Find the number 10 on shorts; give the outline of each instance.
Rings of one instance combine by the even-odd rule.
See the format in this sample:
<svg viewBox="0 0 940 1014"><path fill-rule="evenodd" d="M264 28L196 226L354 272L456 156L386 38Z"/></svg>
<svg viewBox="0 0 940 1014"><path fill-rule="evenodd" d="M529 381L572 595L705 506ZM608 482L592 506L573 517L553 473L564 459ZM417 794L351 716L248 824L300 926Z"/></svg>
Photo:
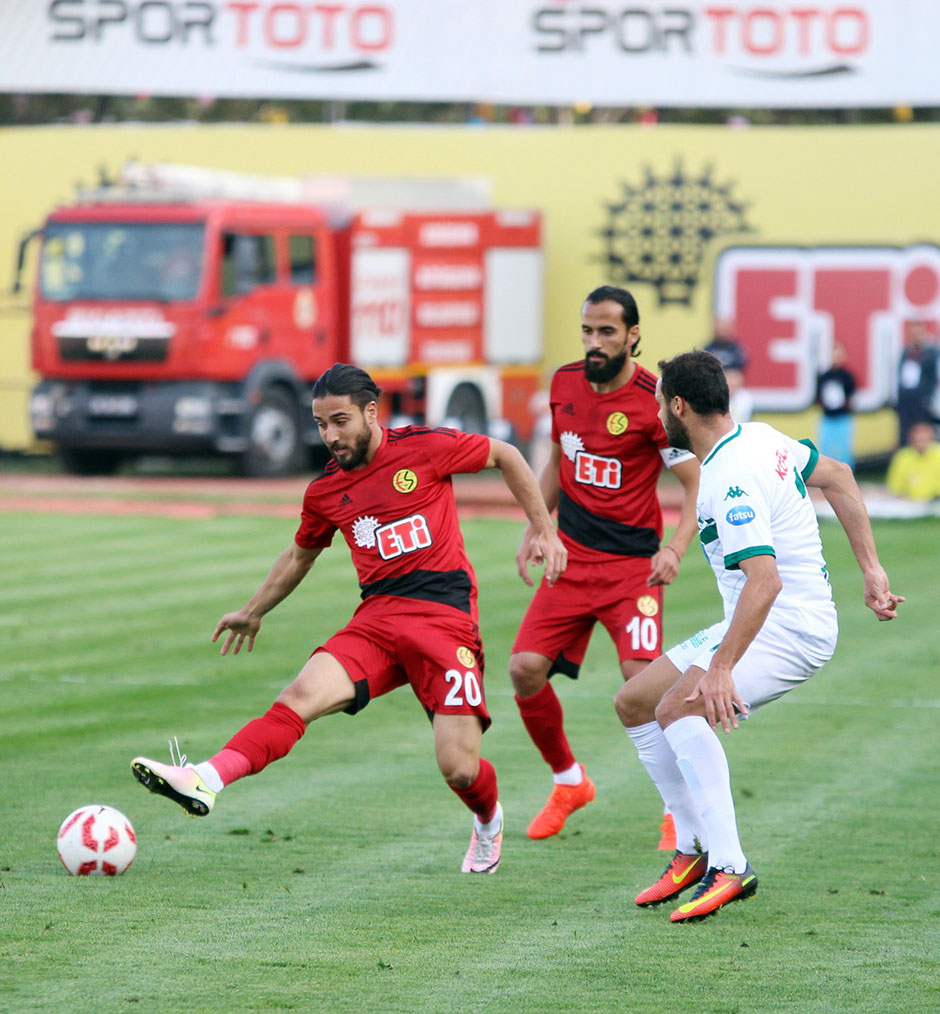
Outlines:
<svg viewBox="0 0 940 1014"><path fill-rule="evenodd" d="M655 618L635 616L627 624L625 629L631 640L631 646L633 650L655 651L657 649L659 637L657 623Z"/></svg>

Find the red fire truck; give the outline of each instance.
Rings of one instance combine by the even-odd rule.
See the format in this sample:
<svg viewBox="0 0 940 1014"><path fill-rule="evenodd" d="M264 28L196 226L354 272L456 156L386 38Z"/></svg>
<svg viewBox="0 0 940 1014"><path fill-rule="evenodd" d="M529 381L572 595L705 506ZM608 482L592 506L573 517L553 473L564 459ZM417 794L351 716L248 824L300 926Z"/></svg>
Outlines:
<svg viewBox="0 0 940 1014"><path fill-rule="evenodd" d="M55 209L38 232L42 239L32 334L32 363L41 378L31 397L31 418L36 437L52 442L70 471L108 473L130 454L229 455L247 475L278 476L295 471L319 442L310 409L312 383L333 361L351 361L368 370L383 389L383 418L453 425L481 433L496 425L525 441L531 430L529 402L539 383L542 352L542 266L540 217L533 211L493 211L472 181L278 179L182 167L129 165L116 184L83 193L75 203Z"/></svg>

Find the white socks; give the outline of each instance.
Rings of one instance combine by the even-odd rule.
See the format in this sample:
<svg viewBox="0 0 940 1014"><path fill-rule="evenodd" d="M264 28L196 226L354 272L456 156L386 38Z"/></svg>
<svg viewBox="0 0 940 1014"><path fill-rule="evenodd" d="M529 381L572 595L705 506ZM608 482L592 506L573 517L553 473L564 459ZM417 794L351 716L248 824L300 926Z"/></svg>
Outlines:
<svg viewBox="0 0 940 1014"><path fill-rule="evenodd" d="M676 846L678 851L685 854L694 854L699 846L703 852L708 852L708 841L698 807L676 762L676 757L657 721L652 721L643 725L625 729L636 747L641 762L660 793L667 810L672 813L676 830Z"/></svg>
<svg viewBox="0 0 940 1014"><path fill-rule="evenodd" d="M498 807L495 814L490 822L486 823L482 823L476 815L474 815L474 828L479 836L491 837L496 835L501 830L502 822L502 812Z"/></svg>
<svg viewBox="0 0 940 1014"><path fill-rule="evenodd" d="M209 789L217 793L221 792L224 786L220 776L214 767L208 760L192 766Z"/></svg>
<svg viewBox="0 0 940 1014"><path fill-rule="evenodd" d="M576 762L573 766L563 772L553 773L553 780L555 784L573 786L579 785L583 779L583 772L580 764Z"/></svg>
<svg viewBox="0 0 940 1014"><path fill-rule="evenodd" d="M664 729L664 735L675 756L676 762L695 801L707 834L709 859L709 867L726 868L742 874L746 867L746 860L739 841L726 756L718 738L704 717L688 716L678 720ZM678 816L673 808L678 835Z"/></svg>

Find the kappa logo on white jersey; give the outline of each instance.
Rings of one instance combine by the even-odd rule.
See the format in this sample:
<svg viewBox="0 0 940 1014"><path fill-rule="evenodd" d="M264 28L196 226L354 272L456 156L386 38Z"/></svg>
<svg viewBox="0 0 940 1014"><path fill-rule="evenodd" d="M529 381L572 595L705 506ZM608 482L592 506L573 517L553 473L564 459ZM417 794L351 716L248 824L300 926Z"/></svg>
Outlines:
<svg viewBox="0 0 940 1014"><path fill-rule="evenodd" d="M425 517L419 513L379 527L375 532L375 538L379 553L383 560L390 560L406 554L430 547L433 541Z"/></svg>
<svg viewBox="0 0 940 1014"><path fill-rule="evenodd" d="M619 489L621 485L622 464L620 460L598 456L580 450L575 456L574 464L576 481L582 484L603 488Z"/></svg>

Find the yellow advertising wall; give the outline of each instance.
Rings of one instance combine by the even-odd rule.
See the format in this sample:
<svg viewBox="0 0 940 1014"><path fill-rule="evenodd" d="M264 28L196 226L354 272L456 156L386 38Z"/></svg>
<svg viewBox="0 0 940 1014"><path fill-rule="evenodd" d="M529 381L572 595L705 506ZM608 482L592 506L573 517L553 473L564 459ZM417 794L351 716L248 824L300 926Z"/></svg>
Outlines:
<svg viewBox="0 0 940 1014"><path fill-rule="evenodd" d="M660 305L654 286L645 282L629 283L640 305L644 353L640 361L653 369L658 358L704 342L711 332L712 270L719 251L737 243L794 245L871 244L901 245L940 239L940 203L936 199L937 167L940 163L940 128L924 125L830 128L769 128L594 126L563 128L519 127L395 127L254 125L178 126L66 126L0 129L0 159L6 182L0 193L0 235L8 251L0 260L0 450L31 447L26 408L32 378L28 368L29 286L19 298L9 296L17 241L56 204L70 201L76 183L93 184L102 165L113 173L127 160L176 162L256 173L463 176L487 178L496 207L536 207L544 213L546 254L545 371L579 356L579 308L585 292L608 279L601 234L625 184L638 187L648 171L663 179L678 165L686 175L705 173L741 205L750 232L720 234L701 246L701 260L688 305ZM856 446L862 455L889 449L895 438L894 413L884 410L860 418ZM799 436L815 433L814 414L762 417ZM27 263L29 284L35 267L35 248Z"/></svg>

